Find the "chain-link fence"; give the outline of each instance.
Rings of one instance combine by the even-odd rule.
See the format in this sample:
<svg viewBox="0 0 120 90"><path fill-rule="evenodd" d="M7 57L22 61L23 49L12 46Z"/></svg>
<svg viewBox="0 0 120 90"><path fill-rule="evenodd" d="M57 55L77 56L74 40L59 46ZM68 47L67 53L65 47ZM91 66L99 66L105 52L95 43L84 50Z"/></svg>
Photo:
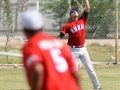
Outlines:
<svg viewBox="0 0 120 90"><path fill-rule="evenodd" d="M113 0L99 0L101 1L95 0L90 0L91 8L87 25L87 38L90 39L106 39L111 38L109 39L114 39L115 27L115 1ZM65 22L69 21L69 12L72 7L74 7L74 6L79 8L80 14L84 9L84 7L83 0L51 0L53 1L45 0L40 0L40 11L44 14L45 26L45 31L50 32L54 35L54 32L56 37L56 35L58 35L59 31L61 28L65 23ZM36 6L36 1L30 0L10 0L12 3L14 12L15 12L13 16L14 24L13 22L14 26L13 26L15 31L19 31L21 30L20 23L20 17L23 11L25 11L27 9L37 9ZM2 31L3 29L4 28L0 28ZM0 27L2 27L2 23L1 25ZM2 8L1 6L0 10ZM55 32L57 32L57 34L56 34Z"/></svg>
<svg viewBox="0 0 120 90"><path fill-rule="evenodd" d="M89 51L92 60L99 61L109 61L111 57L115 57L115 47L116 25L116 21L115 16L116 18L115 11L116 7L115 6L115 0L90 0L91 9L89 15L87 26L86 41L86 45L88 45L88 50L90 46L91 48L90 44L93 44L98 46L98 50L102 45L103 48L106 44L110 44L112 47L113 49L111 53L107 48L105 52L100 53L102 52L97 52L91 53L91 51ZM54 36L58 36L61 28L66 22L70 20L69 12L72 7L77 7L79 10L80 16L84 9L84 4L83 0L43 0L39 0L39 11L43 13L45 25L44 27L44 31ZM11 21L12 19L12 32L16 34L13 35L18 37L18 36L22 37L22 30L20 23L20 19L21 15L25 10L30 9L36 9L37 11L37 0L36 1L32 0L10 0L12 7L13 5L11 12L13 17L10 18ZM3 6L5 6L5 3L3 3L4 0L2 1L0 1L1 2L0 9L0 31L2 31L1 37L2 36L4 35L2 34L6 31L4 30L9 31L9 29L8 28L4 28L3 21L3 12L5 11ZM106 56L105 60L100 60L101 55L104 53ZM118 10L120 10L120 3L118 3ZM67 35L63 38L67 39ZM118 34L120 32L120 28L119 30ZM119 46L119 42L117 42L118 44ZM118 26L119 28L119 23ZM93 50L94 52L94 47ZM6 1L8 0L5 0ZM119 48L118 49L119 51ZM119 54L120 56L120 53Z"/></svg>
<svg viewBox="0 0 120 90"><path fill-rule="evenodd" d="M87 25L87 38L90 39L102 39L115 38L111 36L110 35L114 33L115 33L115 4L114 0L106 0L108 1L102 0L101 1L95 0L90 0L91 8L91 9ZM52 27L50 28L49 29L56 31L59 31L63 25L64 24L69 20L69 9L70 11L71 7L75 7L74 6L79 8L80 13L81 15L81 11L82 13L84 7L83 0L61 0L63 1L55 0L51 1L47 0L49 1L46 0L47 3L43 2L44 4L45 5L41 6L41 11L42 11L50 18L48 19L52 19L53 20L49 20L52 25L49 25ZM47 26L49 24L48 22ZM48 27L47 29L45 30L48 30Z"/></svg>
<svg viewBox="0 0 120 90"><path fill-rule="evenodd" d="M116 34L116 28L117 26L118 28L118 35L120 40L120 21L118 18L119 24L118 22L118 27L116 24L116 11L115 0L89 0L90 2L91 8L88 19L87 25L86 40L86 44L91 60L93 64L96 64L96 62L100 64L102 63L104 65L116 62L116 57L115 59L116 53L115 51L116 43L119 47L117 48L116 49L118 52L118 57L120 56L120 41L116 42L115 42ZM22 29L20 23L20 19L21 15L25 10L30 9L36 9L37 11L37 0L1 0L0 3L0 53L5 51L6 40L7 41L5 32L9 33L10 35L12 31L14 37L9 40L9 48L8 52L16 53L20 53L21 48L23 44L24 44L26 40L22 33ZM44 19L45 26L44 27L44 31L54 36L58 36L61 28L66 22L70 20L69 12L72 7L77 7L79 10L80 16L84 9L84 0L39 0L39 11L42 12ZM0 54L0 64L7 64L5 63L14 64L21 63L21 57L9 56L8 60L7 61L7 56L3 55ZM105 87L107 79L106 81L107 76L102 77L102 78L106 77L102 82L102 79L100 83ZM5 1L10 1L11 6L6 6ZM118 12L120 12L120 0L118 2ZM113 81L112 85L113 84L115 83L116 87L119 86L117 81ZM63 41L67 41L68 36L66 35L63 40ZM112 69L107 69L109 70L114 69L116 73L118 69L110 68ZM97 72L99 75L99 71L102 71L99 67ZM105 89L108 90L118 90L116 89ZM10 80L9 87L12 84ZM120 13L118 13L119 18L120 17ZM9 11L8 12L10 13L3 13L5 12ZM86 87L88 83L91 83L89 81L86 85ZM17 73L15 72L14 76ZM24 78L22 77L21 81ZM107 82L108 83L112 84L110 83L112 82ZM14 84L16 85L16 81ZM6 23L2 22L5 21ZM99 76L100 78L101 79L101 76ZM14 80L16 79L11 78ZM24 85L22 84L23 85L18 85L20 86ZM6 17L9 16L9 18ZM101 72L104 73L106 72ZM114 73L109 73L112 74Z"/></svg>
<svg viewBox="0 0 120 90"><path fill-rule="evenodd" d="M113 0L99 0L101 1L95 0L90 0L91 10L90 12L88 21L87 26L87 33L86 37L89 39L106 39L111 38L109 39L114 39L115 29L115 1ZM79 8L80 14L84 9L84 7L83 0L51 0L53 1L45 0L40 0L40 11L43 13L45 22L45 31L50 32L52 33L50 34L56 35L54 36L58 35L59 31L61 28L65 23L65 22L69 21L69 12L72 7L74 7L74 6ZM21 30L20 23L20 17L23 11L25 11L27 9L37 9L36 6L36 1L30 0L10 0L12 4L14 12L13 19L14 20L13 24L14 31L19 31ZM3 26L4 25L0 24L0 30L3 31ZM0 11L2 11L2 7L0 7L1 10Z"/></svg>
<svg viewBox="0 0 120 90"><path fill-rule="evenodd" d="M115 45L114 41L116 33L115 30L115 1L113 0L99 0L101 1L95 0L90 0L91 10L89 14L89 16L87 26L87 33L86 37L88 40L91 39L103 39L96 42L102 44L104 44L103 40L104 41L106 39L114 39L112 40L107 40L107 42L111 43L114 47ZM44 31L49 33L55 36L57 36L58 35L61 28L65 23L65 22L69 21L70 17L69 16L69 12L71 8L75 6L75 7L79 8L79 12L81 15L81 13L84 9L84 5L82 0L51 0L53 1L45 0L40 0L40 11L43 13L45 22L45 27ZM15 32L21 32L20 19L22 13L27 9L37 9L36 6L36 2L32 0L10 0L12 4L13 8L13 23L12 27ZM1 31L4 31L4 25L2 24L2 20L1 18L0 27ZM1 4L0 11L2 13L4 9ZM64 38L67 38L67 34L66 37ZM2 19L2 14L1 17ZM8 30L7 28L6 31ZM96 59L98 58L97 56ZM118 8L119 10L119 7Z"/></svg>

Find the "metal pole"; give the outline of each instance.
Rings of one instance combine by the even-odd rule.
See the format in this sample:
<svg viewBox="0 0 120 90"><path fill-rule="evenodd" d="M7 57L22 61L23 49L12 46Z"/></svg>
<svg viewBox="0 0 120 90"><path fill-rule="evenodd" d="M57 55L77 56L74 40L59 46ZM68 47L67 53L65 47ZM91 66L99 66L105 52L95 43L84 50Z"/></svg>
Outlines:
<svg viewBox="0 0 120 90"><path fill-rule="evenodd" d="M116 62L114 63L118 64L118 0L115 0L115 29L116 33L115 37L116 35L115 40L115 52Z"/></svg>
<svg viewBox="0 0 120 90"><path fill-rule="evenodd" d="M40 8L39 4L39 0L37 0L36 4L37 8L38 13Z"/></svg>

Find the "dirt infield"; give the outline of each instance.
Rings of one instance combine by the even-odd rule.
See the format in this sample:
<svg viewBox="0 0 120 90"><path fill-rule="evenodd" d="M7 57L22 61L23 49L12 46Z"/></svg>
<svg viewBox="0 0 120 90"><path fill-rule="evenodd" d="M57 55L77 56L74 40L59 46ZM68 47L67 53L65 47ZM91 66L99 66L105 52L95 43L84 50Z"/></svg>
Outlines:
<svg viewBox="0 0 120 90"><path fill-rule="evenodd" d="M103 44L111 44L109 45L115 46L115 39L86 39L86 45L88 45L94 43L98 43L102 45ZM120 46L120 38L118 41L118 45ZM67 42L67 40L64 40L62 41Z"/></svg>
<svg viewBox="0 0 120 90"><path fill-rule="evenodd" d="M115 39L86 39L86 45L88 45L94 43L98 43L102 45L105 44L109 44L113 46L115 46ZM10 45L18 47L20 47L26 42L26 38L21 36L16 36L12 38L11 37L9 44L10 42ZM6 41L6 37L5 36L3 37L4 36L0 37L0 46L5 46ZM61 40L67 43L67 39L66 39ZM118 41L118 45L120 46L120 38Z"/></svg>
<svg viewBox="0 0 120 90"><path fill-rule="evenodd" d="M21 47L26 41L25 36L24 38L23 32L15 32L14 35L14 37L10 39L10 45L16 46L20 46ZM113 46L115 46L115 39L86 39L86 45L93 43L98 43L102 45L103 44L109 44ZM6 36L4 32L1 32L0 35L0 46L5 46L6 40ZM120 38L118 41L118 45L120 45ZM63 39L64 42L67 42L67 39Z"/></svg>

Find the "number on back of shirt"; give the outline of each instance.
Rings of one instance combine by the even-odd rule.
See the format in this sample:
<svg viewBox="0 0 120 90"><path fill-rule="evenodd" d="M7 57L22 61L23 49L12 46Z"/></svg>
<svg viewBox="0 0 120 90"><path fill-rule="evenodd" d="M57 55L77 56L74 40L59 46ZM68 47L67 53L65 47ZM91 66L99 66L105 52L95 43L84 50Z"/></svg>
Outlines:
<svg viewBox="0 0 120 90"><path fill-rule="evenodd" d="M61 54L61 50L59 49L51 49L50 52L50 54L52 58L55 65L56 70L62 73L63 72L64 72L68 69L68 65L66 60L65 59Z"/></svg>

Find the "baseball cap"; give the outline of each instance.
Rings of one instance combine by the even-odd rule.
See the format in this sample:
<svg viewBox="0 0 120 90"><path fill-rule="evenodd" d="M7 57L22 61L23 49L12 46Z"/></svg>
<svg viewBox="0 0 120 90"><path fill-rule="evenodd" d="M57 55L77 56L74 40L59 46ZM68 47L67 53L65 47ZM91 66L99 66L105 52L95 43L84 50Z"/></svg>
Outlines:
<svg viewBox="0 0 120 90"><path fill-rule="evenodd" d="M73 9L70 11L70 15L76 11L77 13L78 11L78 9Z"/></svg>
<svg viewBox="0 0 120 90"><path fill-rule="evenodd" d="M31 10L24 12L22 16L21 21L23 27L31 30L37 30L42 28L44 24L43 22L43 18L41 13L40 13L35 10Z"/></svg>

